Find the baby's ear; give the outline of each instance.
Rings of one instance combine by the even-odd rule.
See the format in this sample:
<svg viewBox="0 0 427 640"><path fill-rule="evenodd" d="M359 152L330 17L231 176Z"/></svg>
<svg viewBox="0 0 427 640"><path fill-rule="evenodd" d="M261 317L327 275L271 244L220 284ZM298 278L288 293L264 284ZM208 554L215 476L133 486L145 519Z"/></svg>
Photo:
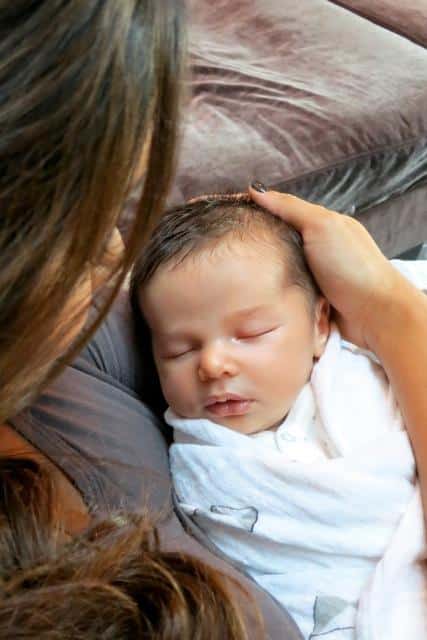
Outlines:
<svg viewBox="0 0 427 640"><path fill-rule="evenodd" d="M316 302L315 307L314 345L313 356L316 359L320 358L324 351L330 332L330 306L325 297L319 296Z"/></svg>

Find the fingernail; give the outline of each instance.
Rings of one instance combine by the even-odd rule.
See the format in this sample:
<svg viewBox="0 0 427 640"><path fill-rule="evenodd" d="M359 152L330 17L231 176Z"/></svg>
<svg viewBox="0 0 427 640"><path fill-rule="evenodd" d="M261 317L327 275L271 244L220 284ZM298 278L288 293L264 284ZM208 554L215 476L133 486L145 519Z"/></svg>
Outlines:
<svg viewBox="0 0 427 640"><path fill-rule="evenodd" d="M267 188L262 182L258 181L255 181L251 183L251 188L252 188L258 192L262 193L266 193L267 192Z"/></svg>

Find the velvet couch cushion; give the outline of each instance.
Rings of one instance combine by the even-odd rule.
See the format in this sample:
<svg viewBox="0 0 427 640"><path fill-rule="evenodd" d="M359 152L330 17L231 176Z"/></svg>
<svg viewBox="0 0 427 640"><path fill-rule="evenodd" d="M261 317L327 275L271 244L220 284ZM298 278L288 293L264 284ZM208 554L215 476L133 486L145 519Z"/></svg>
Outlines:
<svg viewBox="0 0 427 640"><path fill-rule="evenodd" d="M229 190L243 190L254 177L274 186L345 212L356 214L424 183L427 178L427 51L416 43L342 6L322 0L215 0L193 0L190 4L191 21L190 40L192 75L190 82L192 94L184 128L178 175L170 201L171 205L201 193ZM407 14L414 16L405 2L398 13L398 0L383 0L382 4L396 7L395 19L403 21ZM351 0L347 5L370 5L369 1Z"/></svg>
<svg viewBox="0 0 427 640"><path fill-rule="evenodd" d="M407 2L400 0L354 0L334 0L335 4L342 6L379 25L387 29L403 36L422 46L426 47L427 43L427 5L425 0L411 0Z"/></svg>

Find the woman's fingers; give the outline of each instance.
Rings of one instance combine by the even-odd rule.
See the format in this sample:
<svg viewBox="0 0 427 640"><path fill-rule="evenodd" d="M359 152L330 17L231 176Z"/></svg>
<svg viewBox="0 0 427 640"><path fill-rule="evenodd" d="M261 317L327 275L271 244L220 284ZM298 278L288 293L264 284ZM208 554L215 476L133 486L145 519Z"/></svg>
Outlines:
<svg viewBox="0 0 427 640"><path fill-rule="evenodd" d="M263 193L251 188L250 195L258 204L280 217L298 230L303 237L305 254L309 265L321 289L336 311L340 326L344 329L344 333L349 337L349 330L352 326L351 338L363 347L366 342L364 338L378 322L381 309L387 308L387 300L392 299L396 278L396 273L379 249L366 229L354 219L292 196L272 191Z"/></svg>
<svg viewBox="0 0 427 640"><path fill-rule="evenodd" d="M261 206L266 208L272 213L283 219L303 234L306 228L309 226L315 225L326 216L331 213L322 207L305 201L295 196L274 191L260 192L251 186L249 192L252 199Z"/></svg>

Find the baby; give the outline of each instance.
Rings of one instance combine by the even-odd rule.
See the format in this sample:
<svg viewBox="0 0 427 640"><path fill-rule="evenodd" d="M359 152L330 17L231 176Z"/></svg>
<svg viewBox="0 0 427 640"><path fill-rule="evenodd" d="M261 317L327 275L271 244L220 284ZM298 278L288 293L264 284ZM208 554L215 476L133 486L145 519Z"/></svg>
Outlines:
<svg viewBox="0 0 427 640"><path fill-rule="evenodd" d="M411 502L418 508L419 499L415 491L415 468L411 448L385 374L374 358L342 340L329 318L329 307L306 265L300 235L281 220L262 210L245 196L204 196L164 215L134 270L131 289L151 334L152 352L164 397L169 406L164 418L174 429L174 444L171 448L171 467L176 494L182 508L218 548L284 605L294 617L305 638L325 637L329 640L346 640L368 636L378 602L378 580L383 580L384 566L377 572L378 563L393 566L399 548L387 552L391 540Z"/></svg>
<svg viewBox="0 0 427 640"><path fill-rule="evenodd" d="M204 418L248 435L278 428L289 411L302 387L309 378L314 361L322 354L329 333L328 304L320 294L304 260L300 238L294 230L242 197L215 197L187 205L165 215L132 278L139 288L141 307L151 331L154 356L164 396L175 413L188 418Z"/></svg>

